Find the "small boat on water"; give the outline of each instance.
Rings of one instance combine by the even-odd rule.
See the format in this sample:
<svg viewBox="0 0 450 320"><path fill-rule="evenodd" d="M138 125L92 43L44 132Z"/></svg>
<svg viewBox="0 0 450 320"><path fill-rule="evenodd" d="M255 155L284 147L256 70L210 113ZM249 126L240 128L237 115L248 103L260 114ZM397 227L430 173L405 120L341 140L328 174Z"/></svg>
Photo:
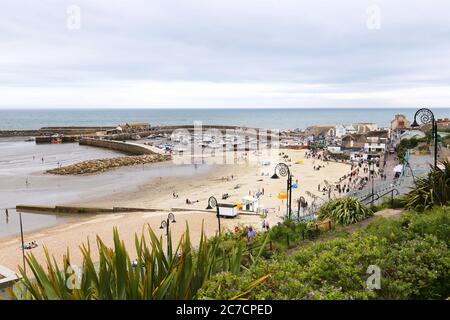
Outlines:
<svg viewBox="0 0 450 320"><path fill-rule="evenodd" d="M52 138L51 143L52 144L60 144L62 143L62 139L58 137L59 138Z"/></svg>
<svg viewBox="0 0 450 320"><path fill-rule="evenodd" d="M26 142L34 142L35 140L35 139L31 137L24 140Z"/></svg>

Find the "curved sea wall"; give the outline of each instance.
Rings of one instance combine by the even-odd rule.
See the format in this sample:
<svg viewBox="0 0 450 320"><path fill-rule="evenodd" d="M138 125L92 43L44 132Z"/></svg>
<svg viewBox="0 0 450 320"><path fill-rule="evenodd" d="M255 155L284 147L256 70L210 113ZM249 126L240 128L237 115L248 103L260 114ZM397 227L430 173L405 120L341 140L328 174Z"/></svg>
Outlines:
<svg viewBox="0 0 450 320"><path fill-rule="evenodd" d="M39 130L0 130L0 137L31 137L36 136L40 134Z"/></svg>
<svg viewBox="0 0 450 320"><path fill-rule="evenodd" d="M86 145L103 148L119 151L127 154L136 155L152 155L156 153L151 150L143 145L136 144L118 141L112 140L95 139L89 138L83 138L79 140L79 145Z"/></svg>

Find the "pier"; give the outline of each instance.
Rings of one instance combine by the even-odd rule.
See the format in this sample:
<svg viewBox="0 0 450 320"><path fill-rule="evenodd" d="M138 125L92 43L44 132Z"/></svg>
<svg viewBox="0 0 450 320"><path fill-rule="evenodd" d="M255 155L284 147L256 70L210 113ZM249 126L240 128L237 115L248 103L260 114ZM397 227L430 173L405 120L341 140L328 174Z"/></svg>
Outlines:
<svg viewBox="0 0 450 320"><path fill-rule="evenodd" d="M79 144L109 149L119 151L127 154L136 155L149 155L154 154L160 152L155 152L154 148L141 144L132 143L112 140L97 139L91 138L83 138L79 140Z"/></svg>

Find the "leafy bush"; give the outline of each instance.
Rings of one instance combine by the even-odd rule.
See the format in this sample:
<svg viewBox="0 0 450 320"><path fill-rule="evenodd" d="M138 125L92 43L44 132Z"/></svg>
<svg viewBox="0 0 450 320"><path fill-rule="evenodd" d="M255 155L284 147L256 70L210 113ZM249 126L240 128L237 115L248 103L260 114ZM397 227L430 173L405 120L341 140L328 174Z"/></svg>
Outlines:
<svg viewBox="0 0 450 320"><path fill-rule="evenodd" d="M450 161L444 161L444 169L432 166L431 170L427 176L417 180L414 188L407 194L406 201L406 208L412 210L421 211L430 209L434 206L442 206L448 204L450 197Z"/></svg>
<svg viewBox="0 0 450 320"><path fill-rule="evenodd" d="M373 215L373 211L360 202L354 198L342 198L336 199L330 201L321 207L319 211L319 220L324 220L329 219L337 224L346 225L352 224L365 219Z"/></svg>
<svg viewBox="0 0 450 320"><path fill-rule="evenodd" d="M367 230L355 233L348 237L314 244L287 256L279 256L275 259L262 260L240 276L222 273L213 277L199 292L198 297L202 299L210 298L227 299L232 297L254 281L265 275L270 275L244 296L250 299L440 299L447 298L450 293L450 253L448 249L450 209L433 211L426 215L409 214L400 220L376 219ZM366 280L368 276L367 269L371 265L378 265L381 270L381 289L370 291L367 287Z"/></svg>
<svg viewBox="0 0 450 320"><path fill-rule="evenodd" d="M396 148L398 158L401 159L403 159L404 153L409 149L413 149L417 147L419 142L415 137L410 138L412 139L402 139L399 143Z"/></svg>
<svg viewBox="0 0 450 320"><path fill-rule="evenodd" d="M311 239L315 237L318 232L314 226L308 224L303 222L297 223L291 220L287 220L282 223L275 226L270 230L269 236L270 240L274 243L276 247L275 249L281 249L281 250L298 245L301 242L306 239Z"/></svg>
<svg viewBox="0 0 450 320"><path fill-rule="evenodd" d="M446 244L450 246L450 207L440 207L428 212L425 214L408 213L403 215L400 221L400 223L404 229L404 232L408 231L410 239L417 235L424 236L430 233L440 240L446 242Z"/></svg>
<svg viewBox="0 0 450 320"><path fill-rule="evenodd" d="M111 249L97 236L97 247L99 255L98 262L94 262L90 245L82 245L83 261L79 286L68 286L67 283L72 283L77 277L71 267L69 253L63 257L62 269L46 250L47 265L45 269L32 254L28 254L26 258L27 263L35 279L30 279L26 273L20 268L20 272L23 278L10 294L15 299L34 299L38 300L49 299L86 300L135 299L192 299L196 297L197 292L212 275L222 271L228 271L234 273L240 273L242 259L247 256L244 252L244 246L237 241L232 248L220 247L220 236L208 241L202 230L198 248L194 251L190 241L189 230L182 236L176 248L173 247L170 232L167 241L167 247L163 246L162 238L158 238L154 232L149 227L148 233L150 244L143 235L135 237L135 252L136 260L132 261L123 241L120 240L118 232L114 229L114 245ZM258 256L254 257L250 255L253 262L258 261ZM251 290L251 285L245 289Z"/></svg>
<svg viewBox="0 0 450 320"><path fill-rule="evenodd" d="M440 207L426 212L426 214L418 214L415 212L407 212L403 214L399 220L388 219L381 217L377 217L369 224L365 230L365 233L390 240L392 242L397 242L403 240L411 240L418 236L433 235L438 239L450 246L450 207Z"/></svg>

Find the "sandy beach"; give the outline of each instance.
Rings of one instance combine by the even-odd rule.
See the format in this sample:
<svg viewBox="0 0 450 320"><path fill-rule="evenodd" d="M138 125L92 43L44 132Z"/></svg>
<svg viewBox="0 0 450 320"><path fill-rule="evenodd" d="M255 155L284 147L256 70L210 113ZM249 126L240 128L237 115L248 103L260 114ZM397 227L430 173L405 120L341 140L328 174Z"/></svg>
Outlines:
<svg viewBox="0 0 450 320"><path fill-rule="evenodd" d="M177 223L171 225L174 242L178 241L188 222L194 244L198 241L203 220L205 233L210 236L217 232L217 221L214 212L204 212L209 197L214 196L222 203L238 203L243 197L265 190L259 201L265 208L270 209L267 219L272 226L281 220L286 211L286 200L277 199L277 194L286 192L286 178L271 179L276 162L282 158L274 160L270 166L263 166L259 161L230 165L215 165L213 169L199 173L195 178L188 176L173 176L154 178L138 187L131 190L123 190L114 194L92 200L76 202L78 204L104 207L123 206L161 209L182 208L190 211L175 212ZM78 220L53 227L25 234L25 242L37 241L39 246L31 251L36 255L39 261L44 261L43 248L45 247L59 260L69 247L73 264L80 264L82 256L78 246L89 239L92 243L98 234L106 243L111 244L113 226L117 227L122 238L131 250L133 246L135 232L140 233L146 224L150 225L158 234L163 235L165 231L159 229L160 221L166 218L168 211L158 211L105 215L96 215L92 217L82 217ZM322 192L318 192L317 185L325 180L332 183L338 181L340 177L350 172L350 165L333 162L328 163L315 159L305 159L305 150L281 150L291 159L289 163L294 182L298 182L298 188L293 190L293 201L301 196L311 201L306 195L307 191L323 197ZM0 264L16 271L22 262L19 236L0 239ZM252 225L259 230L263 218L255 213L251 215L241 215L233 219L222 219L223 227L231 229L237 225ZM230 193L230 198L221 201L223 193ZM313 166L319 164L323 166L319 171L313 170ZM186 199L191 200L194 204L186 204ZM174 199L173 192L179 195ZM297 206L293 203L293 209Z"/></svg>

